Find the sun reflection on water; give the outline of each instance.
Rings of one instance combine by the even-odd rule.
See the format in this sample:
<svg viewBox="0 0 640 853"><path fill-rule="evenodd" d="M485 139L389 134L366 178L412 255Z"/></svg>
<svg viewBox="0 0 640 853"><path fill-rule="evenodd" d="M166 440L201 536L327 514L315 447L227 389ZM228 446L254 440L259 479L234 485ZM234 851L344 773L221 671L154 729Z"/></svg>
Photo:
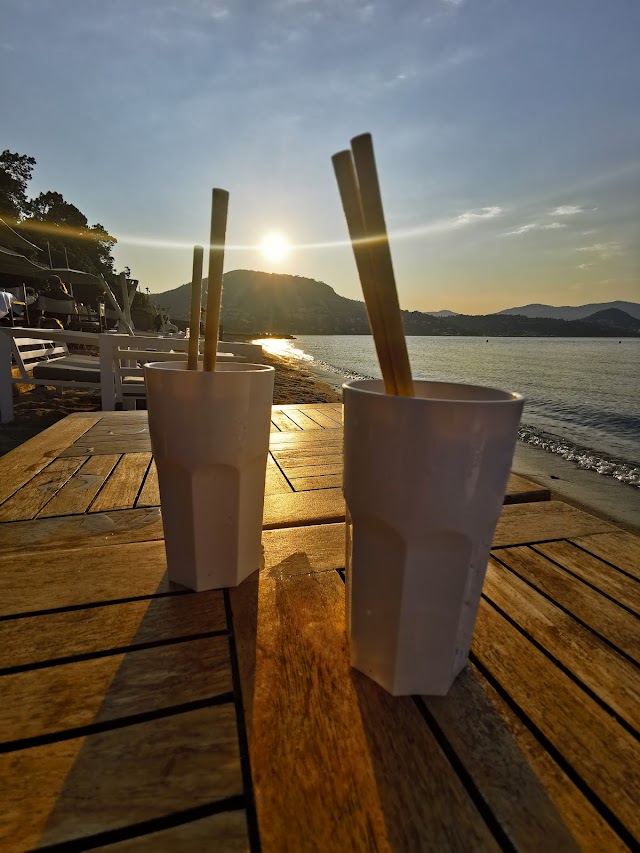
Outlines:
<svg viewBox="0 0 640 853"><path fill-rule="evenodd" d="M283 338L263 338L253 340L252 343L261 345L264 351L280 357L294 359L300 361L314 361L313 357L295 346L294 340Z"/></svg>

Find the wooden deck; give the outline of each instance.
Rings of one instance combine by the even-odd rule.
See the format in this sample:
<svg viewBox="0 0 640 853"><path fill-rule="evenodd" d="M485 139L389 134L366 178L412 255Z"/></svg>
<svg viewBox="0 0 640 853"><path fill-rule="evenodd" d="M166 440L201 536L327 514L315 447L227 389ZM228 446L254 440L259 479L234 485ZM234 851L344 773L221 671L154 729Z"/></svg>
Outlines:
<svg viewBox="0 0 640 853"><path fill-rule="evenodd" d="M0 460L0 708L1 850L24 850L70 843L72 849L157 850L470 850L481 849L624 850L639 841L639 689L640 540L550 497L540 487L513 476L493 545L469 664L446 698L393 698L349 666L344 627L344 513L340 485L340 408L339 404L274 408L265 520L263 569L234 590L194 594L168 584L157 490L144 413L74 414Z"/></svg>

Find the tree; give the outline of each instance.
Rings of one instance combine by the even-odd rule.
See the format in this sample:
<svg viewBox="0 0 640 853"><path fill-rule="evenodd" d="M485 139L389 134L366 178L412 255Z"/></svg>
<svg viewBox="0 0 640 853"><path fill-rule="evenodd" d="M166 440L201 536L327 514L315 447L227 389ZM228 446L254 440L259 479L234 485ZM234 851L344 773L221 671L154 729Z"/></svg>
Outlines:
<svg viewBox="0 0 640 853"><path fill-rule="evenodd" d="M28 204L26 193L26 187L32 176L33 167L37 163L33 157L12 152L7 149L0 154L0 217L10 220L10 224L17 222L26 215Z"/></svg>
<svg viewBox="0 0 640 853"><path fill-rule="evenodd" d="M68 263L73 268L108 277L114 273L114 260L111 253L112 246L118 241L99 223L90 227L87 218L77 207L66 201L60 193L51 191L42 193L28 203L29 217L22 223L23 229L28 230L33 239L40 238L41 245L45 240L49 245L53 267L66 267Z"/></svg>

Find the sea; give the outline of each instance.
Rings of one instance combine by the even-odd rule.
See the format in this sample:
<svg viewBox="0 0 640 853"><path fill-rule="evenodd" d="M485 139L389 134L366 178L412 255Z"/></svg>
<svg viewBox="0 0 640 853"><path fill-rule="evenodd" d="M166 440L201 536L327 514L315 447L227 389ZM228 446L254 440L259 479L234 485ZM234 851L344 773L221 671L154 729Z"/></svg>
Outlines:
<svg viewBox="0 0 640 853"><path fill-rule="evenodd" d="M413 336L406 339L414 378L471 383L522 393L526 399L519 440L574 462L581 466L640 489L640 339L507 338ZM344 381L357 378L377 378L381 376L372 337L359 336L299 336L293 340L282 339L261 341L266 348L281 356L304 363L307 368L338 389Z"/></svg>

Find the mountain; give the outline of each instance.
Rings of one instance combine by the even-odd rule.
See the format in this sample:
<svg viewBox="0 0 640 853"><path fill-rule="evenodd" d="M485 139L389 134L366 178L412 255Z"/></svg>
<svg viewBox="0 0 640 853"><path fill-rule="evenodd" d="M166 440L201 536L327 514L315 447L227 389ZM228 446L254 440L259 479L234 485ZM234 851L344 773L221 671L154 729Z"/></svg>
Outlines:
<svg viewBox="0 0 640 853"><path fill-rule="evenodd" d="M260 335L331 334L370 334L364 303L341 296L325 283L302 277L236 269L225 274L222 309L222 324L226 334ZM634 331L595 323L515 316L504 313L484 316L457 315L452 312L444 317L416 311L402 311L406 335L511 336L608 336L635 335ZM156 304L170 313L174 322L187 322L190 310L190 284L153 296ZM205 278L202 285L205 292L207 283Z"/></svg>
<svg viewBox="0 0 640 853"><path fill-rule="evenodd" d="M541 304L531 304L520 307L505 309L496 314L518 315L533 318L544 318L570 320L586 319L595 313L605 310L616 309L627 313L636 319L640 319L640 303L620 301L611 302L578 306L565 306L557 307Z"/></svg>
<svg viewBox="0 0 640 853"><path fill-rule="evenodd" d="M585 318L587 322L601 324L610 327L632 331L638 331L640 328L640 320L626 312L616 308L609 308L595 313Z"/></svg>
<svg viewBox="0 0 640 853"><path fill-rule="evenodd" d="M439 311L431 312L423 312L432 316L437 317L449 317L458 316L459 313L444 309Z"/></svg>

